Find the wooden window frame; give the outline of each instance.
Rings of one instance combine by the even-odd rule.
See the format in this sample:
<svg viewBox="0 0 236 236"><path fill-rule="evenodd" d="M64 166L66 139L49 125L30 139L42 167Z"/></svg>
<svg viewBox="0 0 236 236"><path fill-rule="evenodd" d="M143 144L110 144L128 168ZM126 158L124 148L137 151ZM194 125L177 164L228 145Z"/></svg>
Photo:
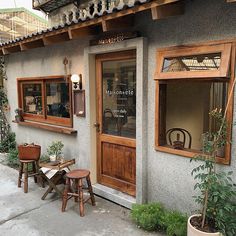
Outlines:
<svg viewBox="0 0 236 236"><path fill-rule="evenodd" d="M193 47L195 46L189 47L192 54L196 55L195 50L199 50L201 47L201 54L204 53L204 54L209 52L208 48L226 48L224 57L228 56L229 59L224 58L224 69L220 70L220 73L212 73L210 72L201 74L201 73L196 73L195 71L186 73L178 72L171 73L169 78L165 75L169 73L160 73L161 68L163 64L163 59L166 54L164 53L168 51L168 55L175 56L181 56L181 53L190 50L188 49L179 49L179 47L173 47L162 49L158 49L157 54L157 69L155 75L155 85L156 83L155 92L155 150L163 152L190 158L194 157L198 152L183 150L179 150L164 146L160 144L160 136L162 131L160 125L160 84L173 81L176 79L182 79L186 81L196 79L200 81L217 81L221 80L228 83L228 99L229 97L228 109L226 115L226 119L228 124L227 131L228 135L227 139L228 141L225 147L225 154L224 158L220 157L217 157L217 163L228 165L230 165L231 157L231 143L232 133L233 111L233 106L234 96L229 96L233 86L235 82L235 74L236 66L235 62L236 52L236 42L228 43L227 44L223 43L219 45L204 46L200 47L199 46ZM228 68L230 72L228 77ZM204 48L208 50L204 52ZM215 50L210 52L216 52ZM195 76L197 74L200 76Z"/></svg>
<svg viewBox="0 0 236 236"><path fill-rule="evenodd" d="M70 118L66 118L53 116L47 116L46 111L46 83L48 82L52 82L59 83L66 76L62 75L61 75L56 76L34 77L21 78L17 78L18 100L18 107L23 110L23 85L26 84L39 84L39 82L42 86L42 108L43 114L41 115L25 113L23 111L23 116L24 120L31 121L48 124L59 126L68 127L73 127L73 122L72 101L72 89L71 82L69 76L66 78L66 82L69 83L69 92L70 114Z"/></svg>
<svg viewBox="0 0 236 236"><path fill-rule="evenodd" d="M163 50L158 50L156 58L158 63L155 75L155 79L157 80L164 79L182 79L187 78L185 79L192 78L212 78L219 77L217 78L227 77L228 75L229 66L230 62L231 44L227 43L223 44L215 45L204 46L188 47L176 47L175 49ZM219 70L194 71L186 71L166 72L162 72L163 65L165 58L195 55L207 54L210 53L221 53L221 61Z"/></svg>

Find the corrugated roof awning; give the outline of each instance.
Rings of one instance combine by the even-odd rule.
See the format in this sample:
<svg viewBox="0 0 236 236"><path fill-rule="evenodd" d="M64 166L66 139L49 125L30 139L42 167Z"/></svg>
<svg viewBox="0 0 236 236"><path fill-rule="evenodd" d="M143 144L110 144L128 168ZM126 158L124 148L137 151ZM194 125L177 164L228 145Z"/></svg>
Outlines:
<svg viewBox="0 0 236 236"><path fill-rule="evenodd" d="M97 14L89 15L84 19L82 16L77 19L72 19L69 23L68 21L65 23L24 37L18 38L15 40L4 43L0 46L0 54L4 55L36 48L71 40L81 37L92 35L97 35L101 32L109 31L118 29L130 26L132 26L133 21L132 19L135 14L142 11L151 10L152 16L154 20L179 14L183 14L183 0L155 0L151 1L147 0L135 0L132 4L128 5L124 3L122 6L114 7L111 9L101 11Z"/></svg>

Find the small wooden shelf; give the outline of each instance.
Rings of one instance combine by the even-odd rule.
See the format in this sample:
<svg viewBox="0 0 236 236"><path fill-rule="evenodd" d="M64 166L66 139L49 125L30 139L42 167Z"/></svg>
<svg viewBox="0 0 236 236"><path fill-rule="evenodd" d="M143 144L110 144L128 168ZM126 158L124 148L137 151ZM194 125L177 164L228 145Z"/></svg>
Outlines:
<svg viewBox="0 0 236 236"><path fill-rule="evenodd" d="M14 120L11 122L15 123L19 124L19 125L31 127L42 129L54 132L66 134L77 134L77 131L71 128L57 126L46 124L39 123L35 122L25 121L21 122L17 122Z"/></svg>

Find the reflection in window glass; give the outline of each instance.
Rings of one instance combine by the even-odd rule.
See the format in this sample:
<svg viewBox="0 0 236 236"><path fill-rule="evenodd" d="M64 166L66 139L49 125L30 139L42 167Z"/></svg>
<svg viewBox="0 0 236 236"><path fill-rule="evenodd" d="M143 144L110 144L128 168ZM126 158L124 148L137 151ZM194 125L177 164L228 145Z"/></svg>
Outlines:
<svg viewBox="0 0 236 236"><path fill-rule="evenodd" d="M166 145L171 146L176 149L189 149L197 151L202 151L202 134L209 131L215 131L219 128L214 120L209 116L209 112L216 108L220 109L224 112L227 95L227 83L217 82L173 82L160 85L160 126L163 133L160 133L161 145ZM222 152L217 155L224 156L224 149Z"/></svg>
<svg viewBox="0 0 236 236"><path fill-rule="evenodd" d="M103 88L103 133L119 136L135 138L136 134L136 62L134 58L129 60L111 61L103 62L102 66Z"/></svg>
<svg viewBox="0 0 236 236"><path fill-rule="evenodd" d="M41 84L36 84L23 84L23 111L26 113L42 115L42 88Z"/></svg>
<svg viewBox="0 0 236 236"><path fill-rule="evenodd" d="M169 58L165 58L164 61L163 65L162 72L170 72L191 71L198 71L215 70L219 70L221 59L221 53L213 53L209 54L205 54L197 55L185 56Z"/></svg>
<svg viewBox="0 0 236 236"><path fill-rule="evenodd" d="M46 96L47 114L48 116L52 116L61 117L70 118L70 109L69 90L69 84L67 83L61 83L50 82L46 83Z"/></svg>

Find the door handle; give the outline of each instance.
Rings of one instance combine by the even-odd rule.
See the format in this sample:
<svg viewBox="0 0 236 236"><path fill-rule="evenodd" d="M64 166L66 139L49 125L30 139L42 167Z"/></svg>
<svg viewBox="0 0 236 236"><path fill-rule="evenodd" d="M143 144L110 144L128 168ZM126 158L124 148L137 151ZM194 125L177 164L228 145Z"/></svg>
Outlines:
<svg viewBox="0 0 236 236"><path fill-rule="evenodd" d="M95 127L97 132L100 132L100 124L96 122L95 124L94 122L94 127Z"/></svg>

